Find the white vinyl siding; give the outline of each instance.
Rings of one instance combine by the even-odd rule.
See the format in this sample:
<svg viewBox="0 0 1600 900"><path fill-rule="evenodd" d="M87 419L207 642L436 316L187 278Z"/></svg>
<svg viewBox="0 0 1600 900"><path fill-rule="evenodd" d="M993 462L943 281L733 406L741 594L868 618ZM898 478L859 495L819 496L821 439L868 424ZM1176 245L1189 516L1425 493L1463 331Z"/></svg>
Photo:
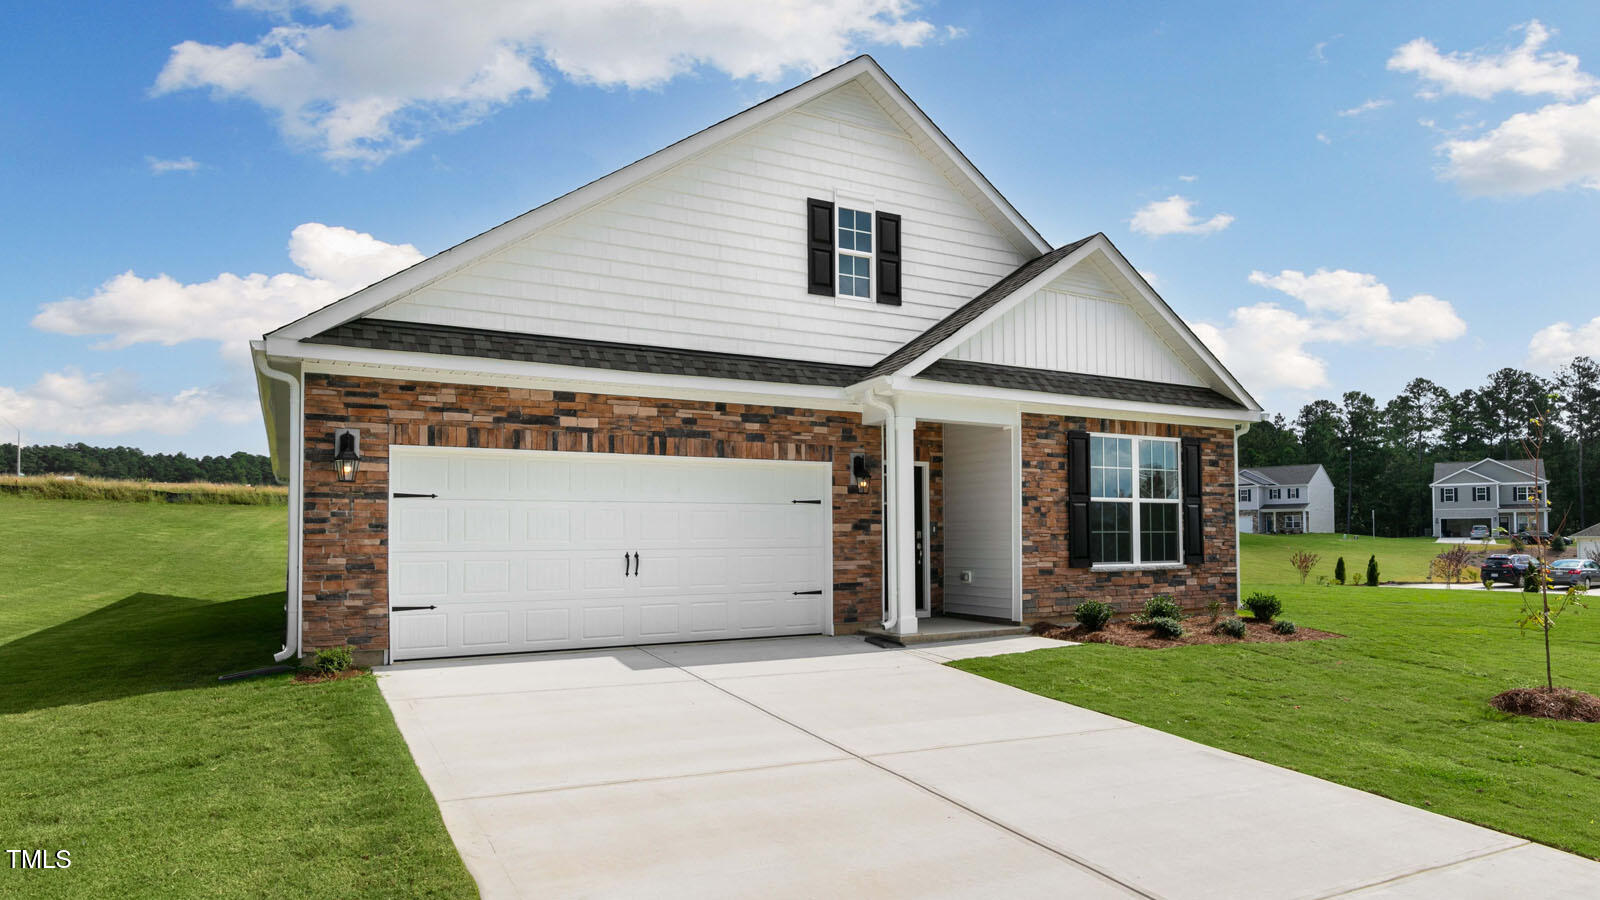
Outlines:
<svg viewBox="0 0 1600 900"><path fill-rule="evenodd" d="M863 365L874 363L1013 270L1026 258L915 145L866 90L854 83L841 87L371 314L375 317L587 339ZM902 215L902 305L837 304L807 293L807 198L851 193L872 197L876 208Z"/></svg>
<svg viewBox="0 0 1600 900"><path fill-rule="evenodd" d="M1086 260L1010 310L949 354L952 359L1192 385L1204 384L1163 341L1135 307L1100 273L1093 260Z"/></svg>
<svg viewBox="0 0 1600 900"><path fill-rule="evenodd" d="M948 424L944 426L943 488L944 610L950 613L1009 619L1013 617L1014 572L1013 527L1013 497L1018 489L1011 474L1012 440L1006 429ZM963 583L960 576L965 569L974 573L971 583Z"/></svg>

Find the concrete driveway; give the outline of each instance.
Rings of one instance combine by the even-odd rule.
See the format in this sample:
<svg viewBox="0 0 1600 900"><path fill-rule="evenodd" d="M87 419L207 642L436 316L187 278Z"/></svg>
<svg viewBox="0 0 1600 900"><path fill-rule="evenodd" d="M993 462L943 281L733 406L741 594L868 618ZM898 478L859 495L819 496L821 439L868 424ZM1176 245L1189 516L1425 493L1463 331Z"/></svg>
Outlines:
<svg viewBox="0 0 1600 900"><path fill-rule="evenodd" d="M982 679L941 665L951 658L1062 646L1025 636L885 651L857 639L817 637L662 646L401 665L382 669L379 684L484 897L938 897L1399 898L1596 897L1600 864Z"/></svg>

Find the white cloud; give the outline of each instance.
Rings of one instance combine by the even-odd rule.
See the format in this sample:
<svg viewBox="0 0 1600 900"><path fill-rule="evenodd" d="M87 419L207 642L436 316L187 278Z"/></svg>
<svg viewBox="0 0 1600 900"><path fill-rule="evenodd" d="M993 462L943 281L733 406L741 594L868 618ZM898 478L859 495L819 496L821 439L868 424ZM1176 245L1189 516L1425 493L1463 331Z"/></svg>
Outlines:
<svg viewBox="0 0 1600 900"><path fill-rule="evenodd" d="M1258 271L1249 274L1250 283L1275 289L1304 305L1303 313L1271 300L1233 309L1223 327L1204 322L1194 326L1197 334L1245 384L1270 389L1287 388L1307 390L1328 385L1328 363L1309 349L1307 345L1360 342L1389 347L1423 347L1455 339L1465 334L1466 326L1448 302L1423 293L1399 302L1372 274L1320 269L1310 275L1289 269L1272 276Z"/></svg>
<svg viewBox="0 0 1600 900"><path fill-rule="evenodd" d="M1227 228L1234 220L1233 216L1226 214L1217 214L1206 220L1198 220L1191 211L1192 201L1180 195L1172 195L1164 200L1153 201L1137 211L1132 218L1131 227L1134 232L1151 236L1159 236L1171 234L1211 234Z"/></svg>
<svg viewBox="0 0 1600 900"><path fill-rule="evenodd" d="M1555 32L1535 20L1516 27L1525 33L1521 45L1498 52L1477 51L1441 53L1433 43L1424 38L1418 38L1398 48L1387 63L1389 70L1413 73L1431 86L1419 91L1419 96L1431 99L1442 94L1457 94L1484 100L1506 91L1529 96L1545 94L1571 99L1591 92L1600 86L1596 79L1579 69L1580 59L1573 54L1540 50Z"/></svg>
<svg viewBox="0 0 1600 900"><path fill-rule="evenodd" d="M1188 183L1196 182L1200 176L1195 175L1178 175L1179 180Z"/></svg>
<svg viewBox="0 0 1600 900"><path fill-rule="evenodd" d="M1530 341L1528 351L1528 361L1531 368L1549 370L1571 361L1574 357L1583 356L1600 359L1600 315L1584 323L1575 325L1568 322L1557 322L1536 332Z"/></svg>
<svg viewBox="0 0 1600 900"><path fill-rule="evenodd" d="M1337 115L1341 117L1353 117L1391 105L1392 101L1385 98L1375 98L1367 100L1355 107L1338 111Z"/></svg>
<svg viewBox="0 0 1600 900"><path fill-rule="evenodd" d="M1318 132L1315 136L1316 140L1324 144L1330 144L1333 142L1325 132Z"/></svg>
<svg viewBox="0 0 1600 900"><path fill-rule="evenodd" d="M1136 270L1141 277L1152 287L1157 287L1159 283L1159 277L1152 271L1142 270Z"/></svg>
<svg viewBox="0 0 1600 900"><path fill-rule="evenodd" d="M146 155L145 160L152 174L165 174L175 172L194 172L200 168L200 164L189 156L173 159L166 159Z"/></svg>
<svg viewBox="0 0 1600 900"><path fill-rule="evenodd" d="M107 336L96 349L116 349L147 342L172 345L191 340L220 341L228 353L240 352L247 341L330 302L362 288L422 259L422 254L411 244L389 244L362 232L310 222L294 228L288 246L290 258L305 274L283 273L272 275L223 273L208 281L186 284L164 274L144 279L130 271L109 279L90 297L43 304L31 325L45 331L76 336Z"/></svg>
<svg viewBox="0 0 1600 900"><path fill-rule="evenodd" d="M1469 192L1481 194L1530 194L1575 184L1600 189L1600 96L1574 104L1551 104L1533 112L1513 115L1494 129L1478 137L1447 140L1439 149L1449 159L1445 173Z"/></svg>
<svg viewBox="0 0 1600 900"><path fill-rule="evenodd" d="M169 396L140 389L134 376L121 372L89 374L70 368L42 375L33 385L18 389L0 385L0 414L16 423L27 435L60 435L73 438L147 432L171 435L186 433L205 421L239 425L259 414L248 397L232 396L213 388L189 388Z"/></svg>
<svg viewBox="0 0 1600 900"><path fill-rule="evenodd" d="M1326 63L1327 59L1325 53L1326 48L1333 43L1344 36L1341 32L1326 40L1318 42L1313 46L1311 53L1311 58L1320 63Z"/></svg>
<svg viewBox="0 0 1600 900"><path fill-rule="evenodd" d="M512 102L546 96L550 70L578 84L635 89L654 87L704 66L739 79L776 80L789 71L817 72L839 62L866 45L915 46L933 38L957 36L917 17L911 0L594 0L481 0L447 14L428 0L235 0L239 5L268 13L282 22L253 42L222 46L190 40L176 45L153 86L156 94L207 88L214 96L246 99L273 113L286 137L317 150L330 160L375 163L418 144L429 132L464 127Z"/></svg>

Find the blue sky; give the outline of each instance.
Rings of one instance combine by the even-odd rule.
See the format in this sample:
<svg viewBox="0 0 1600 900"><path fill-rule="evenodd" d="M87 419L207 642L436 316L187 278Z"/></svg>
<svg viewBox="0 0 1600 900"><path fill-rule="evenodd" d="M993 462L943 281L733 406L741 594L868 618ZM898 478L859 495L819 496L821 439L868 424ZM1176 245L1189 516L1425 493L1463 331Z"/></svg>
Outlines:
<svg viewBox="0 0 1600 900"><path fill-rule="evenodd" d="M1386 398L1418 374L1460 390L1505 364L1547 371L1574 353L1599 354L1600 8L1591 3L1232 4L896 3L891 0L783 0L790 17L732 0L649 0L619 18L622 0L483 1L468 24L438 20L436 4L397 0L244 0L238 3L31 5L15 11L0 45L0 233L8 252L0 359L0 415L22 423L30 443L74 440L203 453L264 449L242 338L417 257L436 252L752 104L858 52L871 52L1053 244L1104 230L1275 412L1355 388Z"/></svg>

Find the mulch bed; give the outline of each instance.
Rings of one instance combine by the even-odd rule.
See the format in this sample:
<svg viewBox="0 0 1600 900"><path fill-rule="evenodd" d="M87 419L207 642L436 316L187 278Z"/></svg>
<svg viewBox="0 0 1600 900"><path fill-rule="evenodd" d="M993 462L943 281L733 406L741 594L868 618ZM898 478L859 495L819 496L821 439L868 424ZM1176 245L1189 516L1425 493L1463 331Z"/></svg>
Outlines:
<svg viewBox="0 0 1600 900"><path fill-rule="evenodd" d="M1557 687L1552 690L1545 687L1508 690L1489 700L1491 706L1504 712L1520 715L1600 724L1600 697L1573 689Z"/></svg>
<svg viewBox="0 0 1600 900"><path fill-rule="evenodd" d="M369 675L369 670L357 667L352 668L332 673L325 673L312 669L301 670L294 675L292 682L298 684L315 684Z"/></svg>
<svg viewBox="0 0 1600 900"><path fill-rule="evenodd" d="M1280 634L1273 631L1270 625L1246 619L1247 636L1238 639L1211 632L1215 623L1203 616L1183 620L1185 635L1177 640L1157 637L1150 626L1128 622L1114 622L1095 632L1087 632L1079 624L1063 625L1046 622L1035 623L1032 630L1034 634L1053 639L1083 643L1101 643L1141 649L1166 649L1175 647L1207 644L1278 643L1339 638L1344 636L1301 626L1292 634Z"/></svg>

